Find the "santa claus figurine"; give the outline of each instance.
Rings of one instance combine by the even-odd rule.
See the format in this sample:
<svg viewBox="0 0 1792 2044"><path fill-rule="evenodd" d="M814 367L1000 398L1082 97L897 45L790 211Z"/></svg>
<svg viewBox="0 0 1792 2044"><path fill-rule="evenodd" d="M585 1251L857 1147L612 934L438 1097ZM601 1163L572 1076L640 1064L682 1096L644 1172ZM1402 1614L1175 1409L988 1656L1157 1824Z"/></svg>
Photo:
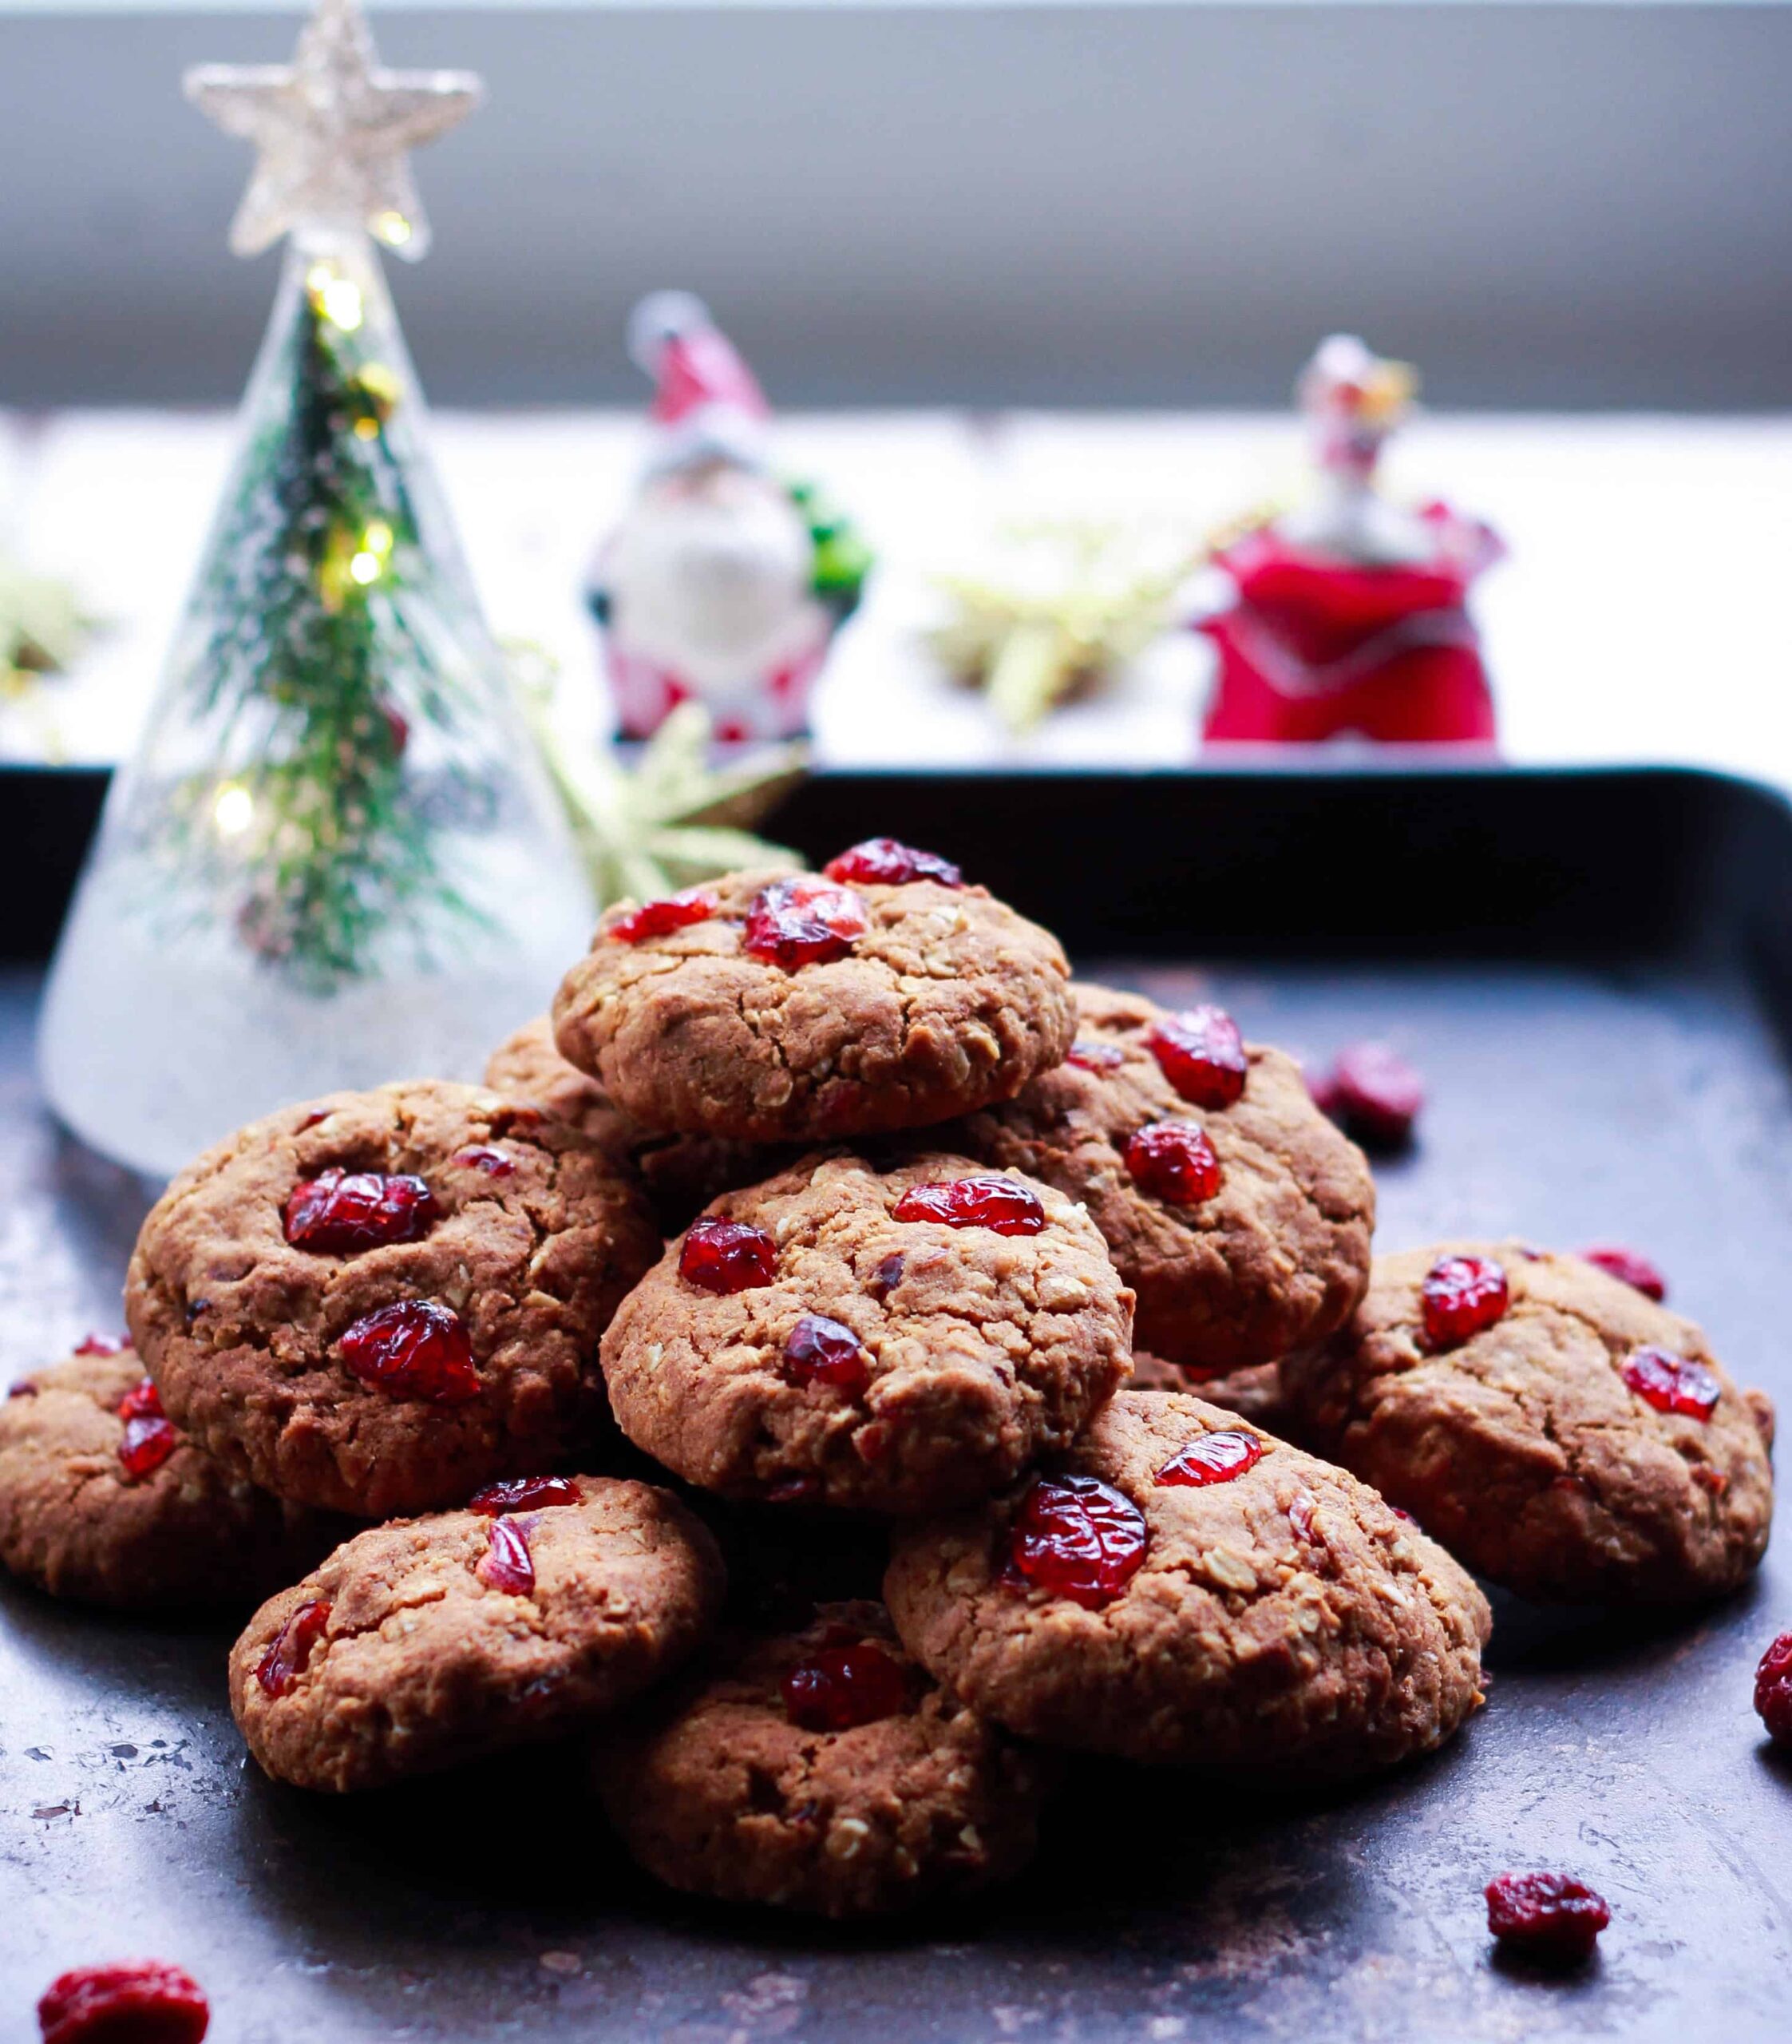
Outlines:
<svg viewBox="0 0 1792 2044"><path fill-rule="evenodd" d="M671 291L652 294L636 307L630 325L630 353L656 384L650 456L632 503L595 561L587 599L603 632L605 657L621 735L647 738L678 704L694 699L711 711L716 737L726 740L795 737L807 730L809 697L837 628L856 606L870 559L854 529L807 488L780 481L769 469L769 409L752 371L694 295Z"/></svg>
<svg viewBox="0 0 1792 2044"><path fill-rule="evenodd" d="M1217 647L1218 674L1203 726L1209 743L1307 743L1354 736L1388 743L1493 745L1494 709L1474 627L1465 605L1470 584L1504 553L1492 529L1437 502L1409 508L1383 494L1375 481L1383 444L1410 408L1417 379L1406 365L1376 358L1355 337L1335 335L1323 342L1301 378L1297 393L1311 430L1318 485L1305 505L1252 527L1214 552L1236 591L1230 604L1199 626Z"/></svg>

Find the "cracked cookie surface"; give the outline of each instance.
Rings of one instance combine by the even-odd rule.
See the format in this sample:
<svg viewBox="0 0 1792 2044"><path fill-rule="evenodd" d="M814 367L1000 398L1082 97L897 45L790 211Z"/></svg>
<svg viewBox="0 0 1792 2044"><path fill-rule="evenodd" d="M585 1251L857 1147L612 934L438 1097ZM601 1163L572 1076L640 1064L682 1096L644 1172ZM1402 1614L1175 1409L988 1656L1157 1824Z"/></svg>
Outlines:
<svg viewBox="0 0 1792 2044"><path fill-rule="evenodd" d="M1012 1575L1013 1539L1026 1486L975 1511L896 1532L885 1598L904 1644L936 1677L987 1715L1042 1742L1149 1761L1252 1767L1296 1775L1342 1776L1396 1761L1442 1743L1481 1701L1480 1653L1492 1622L1485 1598L1458 1563L1351 1476L1186 1393L1121 1391L1050 1474L1094 1479L1129 1500L1143 1521L1144 1555L1121 1588L1093 1606ZM1166 1467L1203 1438L1222 1432L1249 1436L1257 1457L1228 1480L1173 1487L1158 1480Z"/></svg>
<svg viewBox="0 0 1792 2044"><path fill-rule="evenodd" d="M988 1494L1045 1452L1063 1448L1128 1373L1131 1302L1091 1222L1058 1192L1032 1185L1042 1222L1039 1233L1014 1236L934 1219L897 1219L894 1210L910 1188L978 1175L964 1158L924 1151L885 1172L855 1155L813 1155L761 1185L720 1198L711 1215L749 1226L767 1237L769 1276L744 1289L718 1295L682 1275L678 1242L625 1301L605 1337L601 1353L615 1417L635 1444L693 1483L739 1498L795 1499L899 1514L935 1510ZM817 1317L841 1331L841 1381L807 1376L791 1353L801 1323Z"/></svg>
<svg viewBox="0 0 1792 2044"><path fill-rule="evenodd" d="M371 1518L461 1502L485 1482L564 1464L606 1424L596 1343L619 1300L659 1251L643 1195L591 1141L562 1123L484 1089L429 1080L330 1096L272 1115L231 1136L179 1175L145 1221L129 1268L125 1305L133 1333L172 1418L226 1467L292 1500ZM289 1241L285 1216L296 1191L334 1171L407 1175L422 1180L429 1198L413 1238L330 1252ZM352 1328L402 1301L422 1302L457 1323L468 1361L449 1400L401 1393L398 1376L377 1383L350 1368L342 1343Z"/></svg>
<svg viewBox="0 0 1792 2044"><path fill-rule="evenodd" d="M810 1624L785 1635L727 1640L652 1721L593 1740L593 1769L610 1819L636 1860L661 1881L686 1891L840 1918L889 1913L983 1887L1015 1874L1032 1854L1048 1765L932 1683L903 1650L880 1603L860 1601L819 1606ZM789 1676L833 1647L869 1641L903 1673L908 1691L900 1709L843 1729L808 1729L793 1721L783 1689Z"/></svg>
<svg viewBox="0 0 1792 2044"><path fill-rule="evenodd" d="M79 1354L21 1378L0 1405L0 1561L10 1572L58 1597L126 1610L244 1606L304 1571L350 1529L345 1523L281 1501L224 1469L179 1433L154 1443L145 1467L134 1474L121 1457L126 1428L119 1408L144 1377L140 1358L129 1348L114 1354Z"/></svg>
<svg viewBox="0 0 1792 2044"><path fill-rule="evenodd" d="M495 1516L467 1510L384 1525L357 1534L303 1580L263 1605L232 1648L228 1672L232 1713L252 1755L268 1774L302 1787L340 1792L368 1788L565 1733L623 1704L675 1668L702 1642L720 1609L726 1586L722 1562L706 1529L669 1493L638 1482L574 1478L577 1503L539 1505ZM516 1583L514 1538L521 1539L530 1581ZM502 1544L512 1575L493 1569Z"/></svg>
<svg viewBox="0 0 1792 2044"><path fill-rule="evenodd" d="M576 1067L596 1076L611 1099L645 1127L759 1142L824 1141L925 1126L1007 1096L1061 1060L1072 1038L1067 964L1055 938L977 886L948 887L931 880L852 885L866 926L842 956L789 969L746 953L742 934L750 906L764 887L787 873L733 873L705 886L715 913L666 935L629 943L612 934L631 910L626 903L605 913L588 954L569 971L553 1005L558 1048Z"/></svg>
<svg viewBox="0 0 1792 2044"><path fill-rule="evenodd" d="M1164 1360L1216 1374L1263 1364L1325 1338L1350 1315L1367 1284L1375 1188L1363 1155L1315 1107L1296 1063L1274 1048L1249 1045L1243 1095L1228 1107L1204 1109L1179 1094L1147 1044L1147 1033L1168 1014L1145 997L1077 983L1077 1048L1070 1060L1034 1079L1015 1098L941 1132L941 1139L988 1163L1027 1171L1085 1203L1137 1299L1137 1341ZM1128 1143L1139 1131L1162 1122L1195 1123L1205 1131L1223 1175L1214 1195L1188 1205L1174 1204L1140 1185L1125 1161Z"/></svg>
<svg viewBox="0 0 1792 2044"><path fill-rule="evenodd" d="M1402 1506L1472 1569L1523 1594L1549 1600L1659 1602L1721 1594L1740 1583L1758 1563L1770 1529L1772 1481L1758 1395L1738 1391L1695 1325L1580 1259L1508 1243L1445 1245L1378 1258L1370 1292L1350 1324L1322 1354L1284 1363L1284 1390L1317 1444ZM1444 1256L1487 1256L1505 1270L1510 1304L1497 1322L1457 1345L1434 1351L1424 1333L1421 1290L1428 1270ZM1708 1370L1719 1395L1708 1417L1656 1409L1624 1379L1628 1359L1652 1347Z"/></svg>

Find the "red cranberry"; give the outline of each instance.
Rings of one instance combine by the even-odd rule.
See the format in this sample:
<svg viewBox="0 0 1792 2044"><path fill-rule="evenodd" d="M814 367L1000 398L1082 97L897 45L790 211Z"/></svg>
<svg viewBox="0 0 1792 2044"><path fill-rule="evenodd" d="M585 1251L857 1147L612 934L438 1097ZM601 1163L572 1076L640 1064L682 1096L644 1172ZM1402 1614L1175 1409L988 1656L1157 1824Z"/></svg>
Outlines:
<svg viewBox="0 0 1792 2044"><path fill-rule="evenodd" d="M1042 1202L1030 1189L1004 1175L988 1175L913 1186L903 1193L892 1212L897 1221L938 1221L955 1228L983 1227L1005 1236L1034 1235L1046 1226L1046 1214Z"/></svg>
<svg viewBox="0 0 1792 2044"><path fill-rule="evenodd" d="M487 1551L477 1564L475 1572L481 1582L495 1590L520 1596L532 1595L535 1586L535 1571L525 1531L520 1521L507 1516L494 1516L489 1529Z"/></svg>
<svg viewBox="0 0 1792 2044"><path fill-rule="evenodd" d="M869 1379L864 1351L857 1336L845 1324L824 1316L811 1314L801 1317L785 1344L784 1354L788 1374L799 1384L821 1384L849 1394L860 1390Z"/></svg>
<svg viewBox="0 0 1792 2044"><path fill-rule="evenodd" d="M441 1404L457 1404L477 1396L481 1388L466 1328L456 1313L433 1301L406 1299L382 1308L357 1320L342 1336L339 1346L344 1361L360 1380L396 1398L411 1398Z"/></svg>
<svg viewBox="0 0 1792 2044"><path fill-rule="evenodd" d="M128 1340L89 1332L72 1352L76 1357L110 1357L122 1353L129 1345Z"/></svg>
<svg viewBox="0 0 1792 2044"><path fill-rule="evenodd" d="M257 1680L266 1695L276 1699L291 1693L309 1662L313 1648L325 1634L332 1610L328 1601L315 1600L300 1605L287 1618L264 1653L256 1669Z"/></svg>
<svg viewBox="0 0 1792 2044"><path fill-rule="evenodd" d="M1373 1147L1392 1150L1408 1143L1426 1099L1424 1083L1416 1070L1388 1045L1370 1042L1350 1045L1338 1054L1331 1072L1314 1087L1315 1100L1356 1138Z"/></svg>
<svg viewBox="0 0 1792 2044"><path fill-rule="evenodd" d="M777 1248L770 1235L746 1223L705 1216L692 1223L680 1248L678 1267L681 1278L708 1292L726 1295L770 1283L776 1270Z"/></svg>
<svg viewBox="0 0 1792 2044"><path fill-rule="evenodd" d="M1426 1274L1422 1286L1422 1309L1425 1337L1434 1351L1456 1346L1499 1323L1510 1305L1509 1285L1505 1270L1493 1259L1473 1255L1450 1255L1439 1259Z"/></svg>
<svg viewBox="0 0 1792 2044"><path fill-rule="evenodd" d="M499 1481L483 1488L469 1500L469 1509L489 1516L530 1509L574 1505L580 1502L581 1494L575 1480L560 1476L534 1476Z"/></svg>
<svg viewBox="0 0 1792 2044"><path fill-rule="evenodd" d="M363 1172L347 1173L334 1167L295 1186L284 1209L284 1232L289 1244L319 1254L346 1254L418 1239L437 1216L439 1209L427 1182L415 1175Z"/></svg>
<svg viewBox="0 0 1792 2044"><path fill-rule="evenodd" d="M1592 1954L1597 1936L1610 1922L1608 1905L1593 1890L1574 1877L1552 1872L1505 1873L1488 1882L1485 1891L1489 1931L1497 1939L1536 1955L1561 1959L1584 1959Z"/></svg>
<svg viewBox="0 0 1792 2044"><path fill-rule="evenodd" d="M1702 1364L1652 1346L1638 1349L1625 1361L1622 1373L1625 1384L1655 1410L1708 1421L1721 1395L1721 1385L1713 1373Z"/></svg>
<svg viewBox="0 0 1792 2044"><path fill-rule="evenodd" d="M1004 1579L1017 1586L1036 1586L1094 1610L1106 1604L1122 1590L1143 1563L1149 1540L1145 1517L1129 1498L1096 1478L1085 1476L1037 1476L1022 1499L1011 1534L1011 1553Z"/></svg>
<svg viewBox="0 0 1792 2044"><path fill-rule="evenodd" d="M827 863L823 870L827 878L837 881L897 885L923 878L952 889L963 885L959 866L937 855L904 845L892 838L864 840Z"/></svg>
<svg viewBox="0 0 1792 2044"><path fill-rule="evenodd" d="M1137 1131L1129 1140L1123 1156L1129 1174L1145 1191L1172 1205L1192 1206L1212 1198L1220 1190L1223 1175L1219 1160L1205 1131L1194 1123L1166 1120Z"/></svg>
<svg viewBox="0 0 1792 2044"><path fill-rule="evenodd" d="M872 1640L849 1645L824 1645L785 1674L781 1688L789 1721L806 1731L838 1733L902 1713L908 1706L911 1691L906 1670L880 1646Z"/></svg>
<svg viewBox="0 0 1792 2044"><path fill-rule="evenodd" d="M623 914L610 925L606 933L610 940L633 945L663 937L710 919L715 914L717 905L714 897L702 889L689 889L668 897L650 901Z"/></svg>
<svg viewBox="0 0 1792 2044"><path fill-rule="evenodd" d="M831 962L847 956L870 925L863 902L849 889L819 877L800 877L775 881L758 893L748 909L742 947L751 957L793 972L807 965Z"/></svg>
<svg viewBox="0 0 1792 2044"><path fill-rule="evenodd" d="M118 1459L126 1478L135 1482L153 1472L168 1460L178 1444L177 1431L166 1418L139 1417L127 1420L118 1449Z"/></svg>
<svg viewBox="0 0 1792 2044"><path fill-rule="evenodd" d="M1155 1482L1160 1487L1202 1487L1232 1480L1250 1469L1264 1455L1264 1444L1258 1437L1239 1429L1224 1429L1208 1433L1189 1443L1156 1473Z"/></svg>
<svg viewBox="0 0 1792 2044"><path fill-rule="evenodd" d="M898 1251L880 1260L867 1288L874 1299L881 1304L901 1281L905 1269L906 1258Z"/></svg>
<svg viewBox="0 0 1792 2044"><path fill-rule="evenodd" d="M125 1392L116 1408L117 1417L127 1422L135 1419L166 1417L158 1389L152 1379L146 1374Z"/></svg>
<svg viewBox="0 0 1792 2044"><path fill-rule="evenodd" d="M494 1177L508 1177L514 1175L517 1167L516 1159L508 1152L489 1145L474 1145L455 1153L453 1162Z"/></svg>
<svg viewBox="0 0 1792 2044"><path fill-rule="evenodd" d="M1768 1648L1758 1667L1754 1693L1754 1707L1761 1717L1771 1738L1777 1743L1792 1745L1792 1631L1780 1634Z"/></svg>
<svg viewBox="0 0 1792 2044"><path fill-rule="evenodd" d="M1066 1063L1091 1072L1116 1069L1125 1062L1125 1053L1118 1046L1098 1040L1090 1040L1076 1041L1066 1054Z"/></svg>
<svg viewBox="0 0 1792 2044"><path fill-rule="evenodd" d="M1580 1257L1658 1303L1666 1300L1667 1284L1663 1273L1648 1258L1632 1248L1616 1244L1600 1244L1582 1250Z"/></svg>
<svg viewBox="0 0 1792 2044"><path fill-rule="evenodd" d="M196 1982L182 1969L161 1961L143 1959L87 1966L66 1971L54 1981L37 2005L42 2044L199 2044L207 2034L210 2013L206 1997Z"/></svg>
<svg viewBox="0 0 1792 2044"><path fill-rule="evenodd" d="M1228 1107L1242 1097L1249 1068L1238 1028L1228 1012L1216 1006L1205 1005L1161 1019L1149 1030L1145 1040L1164 1072L1181 1096L1211 1111Z"/></svg>

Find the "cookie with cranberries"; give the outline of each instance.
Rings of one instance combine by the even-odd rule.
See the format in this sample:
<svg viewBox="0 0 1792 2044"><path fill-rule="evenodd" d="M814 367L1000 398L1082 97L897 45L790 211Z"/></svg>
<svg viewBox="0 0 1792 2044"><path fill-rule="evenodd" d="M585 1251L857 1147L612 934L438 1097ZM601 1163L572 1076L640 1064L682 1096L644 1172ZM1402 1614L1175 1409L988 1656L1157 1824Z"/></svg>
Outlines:
<svg viewBox="0 0 1792 2044"><path fill-rule="evenodd" d="M1584 1260L1513 1243L1467 1242L1378 1258L1369 1293L1350 1323L1321 1354L1284 1361L1284 1389L1313 1443L1379 1488L1479 1575L1537 1600L1649 1604L1715 1596L1736 1587L1758 1563L1770 1532L1773 1485L1760 1413L1719 1365L1699 1328Z"/></svg>
<svg viewBox="0 0 1792 2044"><path fill-rule="evenodd" d="M1324 1339L1349 1317L1367 1283L1375 1188L1362 1152L1315 1107L1296 1063L1276 1050L1242 1042L1229 1016L1212 1007L1173 1013L1139 996L1077 984L1077 1035L1067 1059L1005 1103L975 1115L941 1137L989 1164L1023 1171L1085 1204L1137 1299L1137 1341L1154 1355L1210 1376L1256 1365Z"/></svg>
<svg viewBox="0 0 1792 2044"><path fill-rule="evenodd" d="M673 921L651 913L673 904L623 904L605 913L587 954L566 976L552 1009L558 1048L572 1064L597 1079L611 1099L645 1127L759 1143L829 1141L927 1126L1010 1095L1063 1058L1074 1023L1065 957L1054 937L979 888L924 873L907 880L862 877L761 872L731 874L689 893L703 913ZM908 869L874 862L877 873Z"/></svg>
<svg viewBox="0 0 1792 2044"><path fill-rule="evenodd" d="M1145 1392L1186 1392L1248 1420L1260 1428L1288 1436L1289 1413L1281 1392L1279 1367L1273 1364L1251 1366L1212 1377L1202 1377L1149 1353L1135 1349L1128 1389Z"/></svg>
<svg viewBox="0 0 1792 2044"><path fill-rule="evenodd" d="M540 1111L480 1087L419 1080L288 1107L237 1132L180 1173L144 1222L129 1269L125 1306L134 1337L172 1420L227 1468L291 1500L371 1519L460 1503L485 1482L576 1460L607 1421L595 1349L619 1300L659 1252L660 1239L642 1193L592 1141Z"/></svg>
<svg viewBox="0 0 1792 2044"><path fill-rule="evenodd" d="M623 1705L675 1669L706 1638L722 1607L726 1571L712 1537L670 1492L636 1481L562 1477L511 1481L477 1495L471 1508L366 1528L256 1613L231 1651L228 1684L234 1717L253 1757L270 1776L303 1788L341 1792L373 1788L575 1730Z"/></svg>
<svg viewBox="0 0 1792 2044"><path fill-rule="evenodd" d="M1481 1652L1492 1622L1485 1601L1462 1567L1367 1487L1346 1473L1186 1392L1120 1392L1069 1452L977 1510L896 1531L884 1595L903 1642L930 1673L968 1704L1024 1737L1130 1760L1338 1777L1396 1762L1443 1743L1481 1702Z"/></svg>
<svg viewBox="0 0 1792 2044"><path fill-rule="evenodd" d="M132 1610L244 1606L303 1572L349 1531L348 1523L277 1499L209 1459L168 1420L134 1350L109 1344L34 1372L13 1385L0 1404L0 1567L54 1596L110 1608Z"/></svg>
<svg viewBox="0 0 1792 2044"><path fill-rule="evenodd" d="M1032 1856L1048 1765L933 1682L902 1648L880 1603L857 1601L821 1605L801 1628L783 1635L737 1637L619 1738L601 1732L592 1742L594 1776L612 1824L635 1860L662 1882L686 1892L841 1919L892 1914L969 1892L1011 1876Z"/></svg>
<svg viewBox="0 0 1792 2044"><path fill-rule="evenodd" d="M887 1171L852 1153L814 1153L759 1186L725 1195L676 1242L621 1307L603 1343L602 1361L615 1420L634 1444L694 1484L734 1497L849 1506L892 1515L930 1511L987 1495L1046 1453L1064 1448L1127 1374L1132 1301L1090 1219L1059 1192L1014 1175L988 1173L960 1156L922 1151Z"/></svg>

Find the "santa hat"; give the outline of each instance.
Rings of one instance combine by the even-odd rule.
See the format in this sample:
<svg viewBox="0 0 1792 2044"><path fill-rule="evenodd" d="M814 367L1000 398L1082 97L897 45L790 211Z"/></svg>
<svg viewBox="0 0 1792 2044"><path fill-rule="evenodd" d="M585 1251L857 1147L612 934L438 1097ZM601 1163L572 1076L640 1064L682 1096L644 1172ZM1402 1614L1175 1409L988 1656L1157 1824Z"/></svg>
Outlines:
<svg viewBox="0 0 1792 2044"><path fill-rule="evenodd" d="M754 467L763 465L769 405L754 374L739 353L714 324L704 303L689 292L667 291L652 293L637 303L629 321L628 343L631 358L656 382L656 394L649 416L660 431L654 465L663 469L717 458Z"/></svg>

